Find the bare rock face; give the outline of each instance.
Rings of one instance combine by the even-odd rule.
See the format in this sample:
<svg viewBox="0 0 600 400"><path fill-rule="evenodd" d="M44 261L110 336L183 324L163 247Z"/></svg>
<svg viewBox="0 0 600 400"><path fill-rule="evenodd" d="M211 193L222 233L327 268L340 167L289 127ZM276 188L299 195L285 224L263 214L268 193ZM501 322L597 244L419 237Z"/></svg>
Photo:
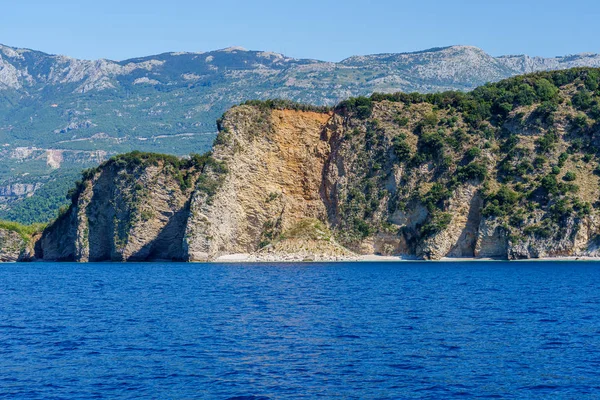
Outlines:
<svg viewBox="0 0 600 400"><path fill-rule="evenodd" d="M6 229L0 228L0 262L13 262L18 260L21 253L25 247L26 243L20 235L16 232Z"/></svg>
<svg viewBox="0 0 600 400"><path fill-rule="evenodd" d="M468 185L456 190L449 202L448 212L453 216L447 228L430 238L425 240L418 250L420 256L427 259L440 259L444 257L473 257L475 250L480 221L483 202L478 193L479 187L472 185Z"/></svg>
<svg viewBox="0 0 600 400"><path fill-rule="evenodd" d="M197 173L193 168L187 171L182 171L162 159L153 163L138 165L121 165L116 161L110 161L96 171L82 184L69 211L60 217L42 236L37 257L47 260L103 261L107 260L120 261L139 261L163 259L168 260L182 260L186 258L183 248L183 237L188 214L188 203L191 190L182 183L182 174L187 172L190 187L195 181Z"/></svg>
<svg viewBox="0 0 600 400"><path fill-rule="evenodd" d="M218 191L210 196L203 190L198 191L193 195L185 240L190 260L196 261L216 258L222 254L251 253L257 250L262 242L269 241L299 221L306 218L326 219L326 208L319 193L322 177L323 166L329 155L330 149L326 124L330 117L327 113L307 112L288 110L265 111L249 106L241 106L226 114L220 138L213 152L214 158L227 164L229 172L221 183Z"/></svg>
<svg viewBox="0 0 600 400"><path fill-rule="evenodd" d="M495 258L506 258L508 254L508 248L509 244L508 239L508 231L500 225L497 221L483 218L480 223L476 245L474 253L474 257Z"/></svg>

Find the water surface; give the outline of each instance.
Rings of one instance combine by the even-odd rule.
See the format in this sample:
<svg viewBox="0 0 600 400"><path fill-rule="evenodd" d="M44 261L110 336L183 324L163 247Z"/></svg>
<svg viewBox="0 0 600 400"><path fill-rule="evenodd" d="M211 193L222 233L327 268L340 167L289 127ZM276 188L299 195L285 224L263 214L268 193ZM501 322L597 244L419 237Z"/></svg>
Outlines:
<svg viewBox="0 0 600 400"><path fill-rule="evenodd" d="M254 264L184 264L174 263L118 264L111 263L81 264L60 263L0 264L0 398L60 398L293 399L306 398L375 399L477 397L520 398L600 398L600 262L487 262L423 263L396 263Z"/></svg>

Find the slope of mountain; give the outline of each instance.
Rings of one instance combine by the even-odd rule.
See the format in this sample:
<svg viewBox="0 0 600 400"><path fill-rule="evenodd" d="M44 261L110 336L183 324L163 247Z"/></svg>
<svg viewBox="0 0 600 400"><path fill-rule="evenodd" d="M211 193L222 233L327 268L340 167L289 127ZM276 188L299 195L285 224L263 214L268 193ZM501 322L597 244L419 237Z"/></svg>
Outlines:
<svg viewBox="0 0 600 400"><path fill-rule="evenodd" d="M36 249L36 258L84 261L170 259L200 261L243 252L252 260L348 259L373 254L438 259L445 257L497 257L513 259L564 256L600 257L600 69L572 69L521 76L478 88L468 93L452 92L437 94L379 94L346 100L331 110L279 101L253 102L230 109L219 122L219 132L212 153L183 160L171 156L137 153L119 156L84 173L84 179L72 193L72 205L42 235Z"/></svg>
<svg viewBox="0 0 600 400"><path fill-rule="evenodd" d="M587 54L547 59L524 56L493 57L474 47L456 46L402 54L387 54L351 57L338 63L293 59L280 54L232 48L204 53L170 53L118 62L107 60L89 61L51 55L31 50L0 46L0 194L0 217L18 218L12 210L27 196L31 196L48 182L64 179L64 174L72 175L74 170L93 165L113 154L135 149L181 155L208 150L215 134L214 120L229 107L249 99L281 98L318 105L332 105L346 98L378 92L431 92L447 90L470 90L479 85L526 72L582 66L600 66L600 56ZM46 220L51 213L36 211L27 213ZM43 192L48 204L58 205L61 201ZM26 185L27 190L13 190L17 185Z"/></svg>

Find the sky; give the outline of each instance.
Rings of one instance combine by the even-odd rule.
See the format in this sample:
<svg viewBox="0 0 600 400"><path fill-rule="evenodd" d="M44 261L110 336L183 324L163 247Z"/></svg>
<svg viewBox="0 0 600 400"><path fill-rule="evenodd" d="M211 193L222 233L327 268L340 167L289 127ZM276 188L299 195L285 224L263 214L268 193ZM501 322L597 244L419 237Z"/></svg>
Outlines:
<svg viewBox="0 0 600 400"><path fill-rule="evenodd" d="M283 53L291 57L338 61L353 55L406 52L458 44L478 46L492 55L525 54L547 57L585 52L600 53L600 0L480 0L435 1L431 0L337 0L277 0L217 0L213 1L191 0L0 0L0 43L15 47L21 47L86 59L104 58L118 60L173 51L202 52L238 45L251 50L265 50Z"/></svg>

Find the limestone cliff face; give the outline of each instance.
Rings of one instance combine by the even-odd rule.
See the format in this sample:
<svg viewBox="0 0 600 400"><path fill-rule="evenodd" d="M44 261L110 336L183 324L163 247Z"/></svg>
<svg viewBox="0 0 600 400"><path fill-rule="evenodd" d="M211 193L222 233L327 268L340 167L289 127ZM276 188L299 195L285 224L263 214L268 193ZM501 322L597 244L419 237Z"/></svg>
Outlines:
<svg viewBox="0 0 600 400"><path fill-rule="evenodd" d="M330 129L327 122L331 119L331 114L288 110L263 110L250 106L240 106L228 112L221 123L222 129L213 153L214 158L225 163L229 172L224 178L218 191L210 197L203 191L197 191L192 199L185 243L190 260L207 260L225 254L254 252L304 219L310 218L327 221L327 210L320 193L324 165L330 154Z"/></svg>
<svg viewBox="0 0 600 400"><path fill-rule="evenodd" d="M186 258L182 244L189 207L190 188L182 187L183 172L188 173L189 187L195 183L197 171L193 169L182 171L162 160L140 164L111 161L92 173L79 187L70 209L45 231L41 238L37 257L48 260L103 261L138 261L162 259L169 260L182 260Z"/></svg>

